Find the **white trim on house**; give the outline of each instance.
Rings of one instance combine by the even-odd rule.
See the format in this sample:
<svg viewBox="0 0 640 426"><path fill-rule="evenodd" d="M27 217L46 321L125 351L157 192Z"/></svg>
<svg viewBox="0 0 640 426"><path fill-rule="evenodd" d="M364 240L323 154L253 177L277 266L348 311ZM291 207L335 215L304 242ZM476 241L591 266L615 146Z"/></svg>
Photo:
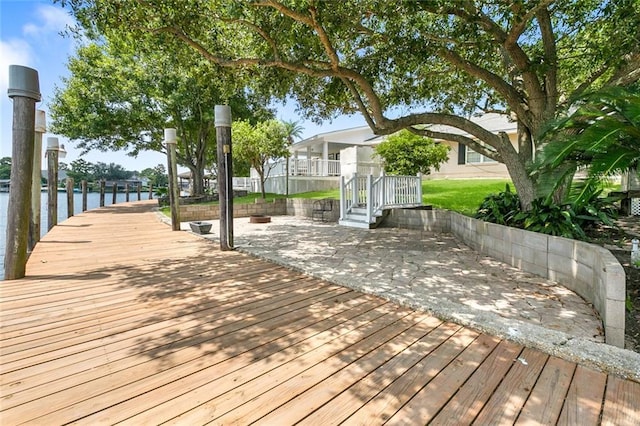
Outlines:
<svg viewBox="0 0 640 426"><path fill-rule="evenodd" d="M375 135L368 125L346 129L321 133L293 144L290 148L289 176L299 179L313 180L323 179L319 184L325 189L329 178L335 177L335 188L339 186L337 176L349 176L353 173L368 174L364 169L365 164L367 170L379 170L379 161L370 154L372 148L388 137ZM440 140L451 149L448 161L441 165L440 170L431 173L428 178L508 178L509 174L505 165L486 158L479 154L474 154L467 148L455 142ZM516 123L510 120L508 116L492 113L472 118L471 121L494 133L504 132L508 134L511 141L517 149L517 130ZM459 129L442 125L434 125L429 128L435 131L470 136ZM282 159L270 175L274 180L285 176L285 161ZM286 184L280 183L276 188L283 188ZM309 184L305 182L304 189L308 188ZM380 173L373 172L374 176Z"/></svg>

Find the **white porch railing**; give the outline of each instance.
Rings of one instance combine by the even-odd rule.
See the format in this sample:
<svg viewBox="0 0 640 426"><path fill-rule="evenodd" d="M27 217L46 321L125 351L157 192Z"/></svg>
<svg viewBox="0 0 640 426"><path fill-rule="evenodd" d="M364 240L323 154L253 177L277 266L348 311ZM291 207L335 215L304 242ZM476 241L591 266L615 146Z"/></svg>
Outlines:
<svg viewBox="0 0 640 426"><path fill-rule="evenodd" d="M364 177L355 174L349 179L341 176L340 195L340 214L341 220L345 220L356 208L365 209L367 222L372 223L373 218L380 215L384 209L396 207L412 207L422 205L422 184L420 176L382 176L375 178L371 175Z"/></svg>
<svg viewBox="0 0 640 426"><path fill-rule="evenodd" d="M301 159L289 158L289 175L295 176L323 177L328 176L341 176L340 160L305 159ZM271 164L269 177L286 176L286 159L281 159ZM250 177L257 178L257 172L252 169Z"/></svg>

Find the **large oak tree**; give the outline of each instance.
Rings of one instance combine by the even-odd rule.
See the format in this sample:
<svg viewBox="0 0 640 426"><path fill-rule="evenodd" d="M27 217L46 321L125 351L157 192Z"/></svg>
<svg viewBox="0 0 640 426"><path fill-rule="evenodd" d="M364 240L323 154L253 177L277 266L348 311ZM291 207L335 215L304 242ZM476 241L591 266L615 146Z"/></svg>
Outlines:
<svg viewBox="0 0 640 426"><path fill-rule="evenodd" d="M343 113L360 112L376 134L390 134L405 128L426 136L456 141L506 165L525 209L536 196L536 181L526 170L535 153L538 135L544 123L568 107L573 99L585 91L605 85L624 85L640 79L640 8L637 0L446 0L345 0L337 1L293 0L159 0L68 0L78 20L102 32L126 32L167 44L177 40L191 47L216 66L256 72L255 86L279 96L294 96L308 116L320 119ZM496 110L511 115L518 125L518 143L515 149L504 134L493 134L469 120L470 114ZM433 131L429 125L446 125L465 131L470 137L457 132Z"/></svg>
<svg viewBox="0 0 640 426"><path fill-rule="evenodd" d="M234 80L224 73L216 73L205 60L193 52L172 52L159 48L145 50L143 43L136 46L124 37L111 37L108 41L81 46L67 64L71 75L63 81L63 86L57 89L50 107L52 118L52 131L70 137L82 150L126 150L131 156L137 156L144 150L164 152L163 128L174 127L178 130L177 162L189 169L193 178L192 194L204 194L203 178L207 169L211 170L215 164L216 142L213 111L216 104L229 104L235 117L250 119L273 116L263 105L263 101L246 92L241 81Z"/></svg>

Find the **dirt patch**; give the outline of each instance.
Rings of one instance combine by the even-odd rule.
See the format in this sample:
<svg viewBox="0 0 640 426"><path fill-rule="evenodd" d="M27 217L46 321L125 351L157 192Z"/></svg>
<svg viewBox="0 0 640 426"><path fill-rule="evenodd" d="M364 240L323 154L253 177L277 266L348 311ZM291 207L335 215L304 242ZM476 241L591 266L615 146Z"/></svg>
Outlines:
<svg viewBox="0 0 640 426"><path fill-rule="evenodd" d="M630 256L631 240L634 238L640 238L640 217L634 216L621 218L618 222L619 228L607 227L601 227L589 231L588 234L591 238L593 243L601 245L610 250L624 268L626 276L626 290L627 294L626 309L625 313L626 317L625 326L625 348L640 353L640 269L632 267L630 263Z"/></svg>

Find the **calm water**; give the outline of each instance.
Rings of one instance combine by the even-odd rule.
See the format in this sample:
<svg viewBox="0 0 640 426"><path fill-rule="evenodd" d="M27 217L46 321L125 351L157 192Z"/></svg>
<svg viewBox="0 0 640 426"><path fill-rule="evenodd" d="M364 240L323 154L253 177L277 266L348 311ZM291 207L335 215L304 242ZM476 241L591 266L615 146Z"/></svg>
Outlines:
<svg viewBox="0 0 640 426"><path fill-rule="evenodd" d="M9 193L0 192L0 281L4 276L4 264L6 236L7 214L9 197ZM67 211L67 194L64 192L58 192L58 224L68 218ZM41 235L45 235L47 231L47 214L48 195L46 191L41 194ZM91 210L99 207L99 193L88 193L87 200L87 209ZM74 214L79 214L82 210L82 193L74 193ZM126 197L125 193L118 193L116 202L121 203L125 201ZM112 201L112 193L105 194L105 205L110 205ZM137 193L130 193L130 201L137 201ZM148 200L148 193L144 192L140 195L142 200Z"/></svg>

